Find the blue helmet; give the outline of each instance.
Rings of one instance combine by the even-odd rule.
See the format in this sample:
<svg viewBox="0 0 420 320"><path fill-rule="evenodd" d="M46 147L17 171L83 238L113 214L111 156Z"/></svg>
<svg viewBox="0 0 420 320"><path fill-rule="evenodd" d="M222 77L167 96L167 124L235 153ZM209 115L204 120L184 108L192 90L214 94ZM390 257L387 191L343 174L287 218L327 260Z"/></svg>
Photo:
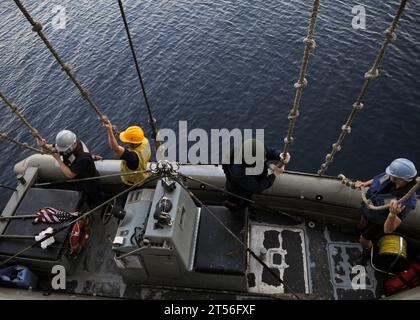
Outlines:
<svg viewBox="0 0 420 320"><path fill-rule="evenodd" d="M416 177L417 173L417 171L414 164L410 160L403 158L399 158L392 161L392 162L386 169L386 175L387 173L390 177L391 176L405 180L411 180Z"/></svg>

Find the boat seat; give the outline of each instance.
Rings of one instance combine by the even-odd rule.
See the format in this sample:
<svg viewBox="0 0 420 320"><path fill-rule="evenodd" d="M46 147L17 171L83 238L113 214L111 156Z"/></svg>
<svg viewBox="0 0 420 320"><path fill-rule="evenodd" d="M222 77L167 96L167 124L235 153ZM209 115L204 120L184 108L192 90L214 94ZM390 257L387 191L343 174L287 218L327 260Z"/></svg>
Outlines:
<svg viewBox="0 0 420 320"><path fill-rule="evenodd" d="M196 251L194 268L196 272L232 274L237 274L244 275L246 272L246 249L224 229L216 219L209 213L207 209L203 208L201 212ZM238 212L233 213L227 208L220 206L209 206L209 209L242 241L247 244L247 230L248 210L245 208Z"/></svg>
<svg viewBox="0 0 420 320"><path fill-rule="evenodd" d="M71 212L79 211L81 207L83 198L83 193L78 191L52 189L34 188L30 188L16 210L15 216L22 215L32 215L37 213L42 207L52 207L61 210ZM61 232L54 236L56 242L46 249L43 249L38 245L28 250L19 256L26 258L56 261L60 258L64 247L69 247L68 238L69 230ZM33 218L19 219L10 220L3 234L6 235L28 235L32 236L37 235L42 231L49 227L54 229L58 229L68 222L53 224L47 224L41 222L36 225L32 224ZM0 239L0 255L7 256L13 255L32 244L34 240L10 239Z"/></svg>

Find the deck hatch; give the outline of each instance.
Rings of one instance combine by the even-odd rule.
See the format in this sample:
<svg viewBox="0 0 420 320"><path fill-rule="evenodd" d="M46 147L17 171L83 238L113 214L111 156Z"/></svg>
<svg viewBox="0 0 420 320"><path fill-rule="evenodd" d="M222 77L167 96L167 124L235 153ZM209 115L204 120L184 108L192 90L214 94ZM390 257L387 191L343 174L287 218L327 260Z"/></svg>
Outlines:
<svg viewBox="0 0 420 320"><path fill-rule="evenodd" d="M255 223L250 226L250 244L251 250L260 255L271 270L281 277L287 285L291 287L294 292L301 293L309 293L309 287L306 252L305 237L304 230L300 228L275 226L258 224ZM257 293L274 294L290 293L287 289L255 260L251 257L249 260L249 272L248 276L249 282L249 291Z"/></svg>

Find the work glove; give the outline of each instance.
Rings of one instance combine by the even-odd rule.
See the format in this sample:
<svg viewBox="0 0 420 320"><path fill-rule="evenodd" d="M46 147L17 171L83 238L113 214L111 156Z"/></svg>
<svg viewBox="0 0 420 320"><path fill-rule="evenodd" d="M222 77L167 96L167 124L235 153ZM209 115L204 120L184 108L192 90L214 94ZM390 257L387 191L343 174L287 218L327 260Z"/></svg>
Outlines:
<svg viewBox="0 0 420 320"><path fill-rule="evenodd" d="M288 153L287 152L285 159L283 153L280 153L279 158L280 156L280 159L284 165L287 165L289 162L291 158L290 154Z"/></svg>

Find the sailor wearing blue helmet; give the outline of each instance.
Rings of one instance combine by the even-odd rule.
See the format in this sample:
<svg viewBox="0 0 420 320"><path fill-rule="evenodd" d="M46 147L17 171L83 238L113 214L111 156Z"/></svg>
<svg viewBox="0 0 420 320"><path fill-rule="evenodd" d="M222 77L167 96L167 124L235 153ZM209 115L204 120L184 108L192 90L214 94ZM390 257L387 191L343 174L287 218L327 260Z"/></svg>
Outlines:
<svg viewBox="0 0 420 320"><path fill-rule="evenodd" d="M415 208L417 199L416 194L412 194L409 198L401 203L397 202L416 184L415 179L417 175L417 171L415 165L410 160L403 158L397 158L389 165L384 172L365 182L357 181L355 187L359 189L369 187L366 198L371 200L374 206L380 206L389 203L389 209L379 210L371 210L363 202L360 208L361 218L359 229L361 230L360 241L363 248L363 252L357 264L366 264L368 260L370 251L373 245L371 241L375 242L380 239L383 235L395 232L403 220L407 218L411 211Z"/></svg>

